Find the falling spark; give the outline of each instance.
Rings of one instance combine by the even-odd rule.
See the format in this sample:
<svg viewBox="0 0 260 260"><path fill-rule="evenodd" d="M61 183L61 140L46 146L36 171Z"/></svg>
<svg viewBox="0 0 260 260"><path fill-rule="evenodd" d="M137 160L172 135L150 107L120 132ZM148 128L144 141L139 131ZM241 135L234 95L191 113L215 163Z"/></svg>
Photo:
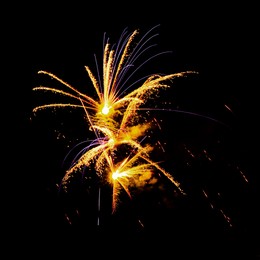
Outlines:
<svg viewBox="0 0 260 260"><path fill-rule="evenodd" d="M226 104L224 105L226 109L233 113L232 109L227 105Z"/></svg>
<svg viewBox="0 0 260 260"><path fill-rule="evenodd" d="M215 210L219 210L217 211L220 212L221 216L225 219L229 226L232 227L232 225L231 218L225 213L223 209L219 208L221 209L217 209L212 202L209 202L209 204L211 208L211 209ZM205 196L208 201L209 199L209 197L206 191L203 189L202 191L204 196ZM218 195L219 196L220 196L219 192Z"/></svg>
<svg viewBox="0 0 260 260"><path fill-rule="evenodd" d="M100 211L100 207L101 203L100 202L101 194L101 190L99 187L98 194L98 211L97 226L101 225L100 224L100 215L99 217Z"/></svg>
<svg viewBox="0 0 260 260"><path fill-rule="evenodd" d="M247 184L249 182L247 177L245 175L243 171L237 166L237 169L242 177Z"/></svg>

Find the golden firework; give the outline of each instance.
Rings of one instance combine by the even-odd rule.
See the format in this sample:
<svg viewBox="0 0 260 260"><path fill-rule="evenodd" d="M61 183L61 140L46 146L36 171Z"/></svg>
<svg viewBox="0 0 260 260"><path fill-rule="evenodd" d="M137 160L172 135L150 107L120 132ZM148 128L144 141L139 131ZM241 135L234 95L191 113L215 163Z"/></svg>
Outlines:
<svg viewBox="0 0 260 260"><path fill-rule="evenodd" d="M153 149L151 145L143 144L142 141L152 126L152 122L143 117L140 111L140 107L161 90L170 87L169 82L175 78L182 77L195 72L193 71L188 71L165 75L155 74L144 77L143 82L133 89L128 84L129 80L133 75L145 62L136 67L137 59L152 47L150 42L155 35L150 35L156 27L152 27L139 41L134 42L140 31L136 30L129 34L124 30L117 45L111 45L108 41L104 46L102 68L102 72L95 76L91 69L87 66L85 66L86 71L89 78L95 91L95 97L90 96L78 90L74 87L57 76L47 71L40 70L38 74L46 74L60 83L66 90L43 86L39 86L32 89L35 91L46 91L65 96L69 98L70 103L54 103L41 105L34 108L33 112L43 109L65 107L79 108L83 109L90 127L95 134L96 138L92 145L88 147L67 171L62 181L62 185L66 188L67 183L73 173L80 171L93 164L96 172L100 177L109 179L113 186L113 212L116 208L117 202L117 197L120 187L127 192L131 198L131 195L128 188L130 184L151 178L154 172L158 171L164 175L182 192L179 182L175 180L171 174L166 171L150 158L150 154ZM118 159L114 154L122 148L127 148L123 158Z"/></svg>

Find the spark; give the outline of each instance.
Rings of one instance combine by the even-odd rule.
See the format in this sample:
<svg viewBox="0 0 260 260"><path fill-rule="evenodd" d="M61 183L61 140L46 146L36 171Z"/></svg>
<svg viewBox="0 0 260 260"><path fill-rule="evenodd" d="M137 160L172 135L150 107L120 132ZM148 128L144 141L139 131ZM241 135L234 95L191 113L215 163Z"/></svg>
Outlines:
<svg viewBox="0 0 260 260"><path fill-rule="evenodd" d="M228 110L233 113L232 109L228 106L229 105L224 104L224 107Z"/></svg>

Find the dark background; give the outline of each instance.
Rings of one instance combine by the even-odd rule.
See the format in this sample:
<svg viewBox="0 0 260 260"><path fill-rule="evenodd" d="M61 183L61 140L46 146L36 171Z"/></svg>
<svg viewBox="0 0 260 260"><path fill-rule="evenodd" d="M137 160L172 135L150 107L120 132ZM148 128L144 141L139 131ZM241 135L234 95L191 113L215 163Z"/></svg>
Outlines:
<svg viewBox="0 0 260 260"><path fill-rule="evenodd" d="M163 3L142 7L128 3L117 6L105 4L56 6L46 4L30 6L30 11L21 12L9 33L12 45L8 62L10 99L11 127L9 132L12 145L8 145L8 173L11 177L6 186L8 228L7 243L13 248L17 248L26 255L38 256L42 254L65 256L70 253L86 257L91 255L102 256L104 250L105 254L113 256L156 256L198 256L207 258L243 256L247 259L259 259L259 203L258 128L257 65L258 60L256 15L253 6L199 5ZM130 32L139 28L141 36L158 23L157 35L158 51L171 50L171 54L163 55L146 66L147 73L159 72L168 74L189 70L199 71L198 76L176 81L167 94L163 94L159 102L165 99L172 102L172 108L194 113L161 112L153 115L162 119L162 132L157 134L161 142L165 144L165 153L159 153L166 167L181 183L187 195L182 197L165 179L152 189L144 189L132 201L123 197L117 213L111 216L111 192L108 187L101 187L101 200L100 225L97 227L97 182L93 182L89 194L78 186L68 195L60 194L57 187L66 169L62 162L71 147L89 136L88 127L79 114L69 115L64 111L54 114L47 111L34 116L31 110L40 103L54 101L56 96L36 94L31 90L47 79L36 73L40 70L46 70L55 74L75 87L83 88L88 81L84 65L94 66L94 54L101 57L103 36L104 32L108 34L112 43L116 43L125 27ZM208 197L202 192L207 191Z"/></svg>

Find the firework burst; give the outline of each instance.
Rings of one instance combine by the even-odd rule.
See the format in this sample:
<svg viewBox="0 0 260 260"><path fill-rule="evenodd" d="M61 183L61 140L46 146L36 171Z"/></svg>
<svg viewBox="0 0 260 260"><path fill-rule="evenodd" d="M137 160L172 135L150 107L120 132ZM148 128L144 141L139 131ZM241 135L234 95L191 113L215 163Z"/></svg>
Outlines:
<svg viewBox="0 0 260 260"><path fill-rule="evenodd" d="M44 74L51 77L62 85L64 89L42 86L33 88L34 91L45 91L64 96L71 100L69 103L54 103L41 105L34 108L33 112L49 108L61 108L65 107L82 109L91 131L95 133L95 139L79 153L75 157L71 166L66 172L61 183L61 187L66 189L74 173L83 173L89 167L94 165L94 169L99 178L107 180L113 187L113 200L112 210L115 211L117 206L119 191L124 190L131 198L130 186L134 185L138 186L148 180L157 172L161 173L170 180L180 192L184 194L179 182L173 176L160 166L158 162L152 160L151 153L154 147L150 144L144 141L146 138L150 129L154 126L154 121L144 116L142 107L152 97L157 97L160 90L169 88L172 80L179 77L183 77L197 72L192 71L188 71L165 75L157 74L147 75L130 84L130 80L143 65L153 58L166 52L158 53L142 62L139 59L155 45L151 43L152 39L156 36L153 32L157 26L149 30L140 40L135 41L139 33L138 29L130 33L124 30L117 44L111 46L109 40L104 38L102 69L100 71L96 60L97 71L96 76L88 66L84 66L88 76L91 81L91 86L95 91L95 95L91 96L78 90L74 87L57 76L47 71L40 70L38 74Z"/></svg>

